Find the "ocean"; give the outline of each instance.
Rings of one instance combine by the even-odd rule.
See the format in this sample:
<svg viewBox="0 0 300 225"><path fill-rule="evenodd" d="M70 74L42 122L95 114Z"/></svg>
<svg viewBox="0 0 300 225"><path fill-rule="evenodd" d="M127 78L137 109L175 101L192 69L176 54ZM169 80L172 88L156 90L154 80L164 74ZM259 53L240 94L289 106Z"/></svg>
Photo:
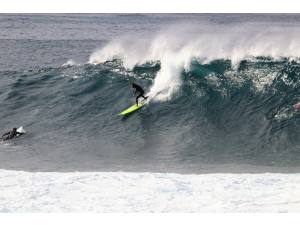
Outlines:
<svg viewBox="0 0 300 225"><path fill-rule="evenodd" d="M300 147L299 114L292 106L300 101L300 60L300 15L296 14L0 14L0 128L1 134L14 127L23 126L27 133L15 139L0 144L0 169L33 172L117 172L148 172L194 174L225 173L263 173L268 172L291 173L299 172L300 158ZM153 97L149 104L127 117L121 117L117 114L135 103L130 85L132 81L143 86L147 94Z"/></svg>

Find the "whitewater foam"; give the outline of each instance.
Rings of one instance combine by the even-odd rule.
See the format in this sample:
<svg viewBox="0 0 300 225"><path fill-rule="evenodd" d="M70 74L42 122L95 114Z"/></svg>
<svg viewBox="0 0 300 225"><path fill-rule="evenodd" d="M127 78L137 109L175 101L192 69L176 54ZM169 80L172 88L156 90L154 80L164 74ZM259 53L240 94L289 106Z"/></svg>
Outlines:
<svg viewBox="0 0 300 225"><path fill-rule="evenodd" d="M240 61L246 59L250 59L261 56L268 57L278 60L284 57L297 59L300 55L300 45L297 40L298 39L300 30L293 26L287 26L283 27L275 24L259 24L246 23L233 26L231 25L202 24L198 25L182 24L178 24L166 27L156 34L147 38L129 37L113 40L102 48L96 51L90 56L89 63L101 63L114 58L120 58L126 68L132 69L134 66L153 61L160 61L161 65L161 69L157 74L149 94L162 101L170 99L181 85L181 74L183 70L188 72L192 60L196 60L202 64L207 64L214 60L221 59L231 60L232 67L236 69ZM259 83L270 83L269 79L258 78Z"/></svg>
<svg viewBox="0 0 300 225"><path fill-rule="evenodd" d="M77 63L72 59L69 59L67 62L62 65L62 67L66 67L70 66L81 65Z"/></svg>
<svg viewBox="0 0 300 225"><path fill-rule="evenodd" d="M128 212L299 212L300 206L300 174L276 174L272 173L260 174L214 174L186 175L162 173L136 173L114 172L76 172L72 173L24 172L0 170L0 197L1 201L0 212Z"/></svg>

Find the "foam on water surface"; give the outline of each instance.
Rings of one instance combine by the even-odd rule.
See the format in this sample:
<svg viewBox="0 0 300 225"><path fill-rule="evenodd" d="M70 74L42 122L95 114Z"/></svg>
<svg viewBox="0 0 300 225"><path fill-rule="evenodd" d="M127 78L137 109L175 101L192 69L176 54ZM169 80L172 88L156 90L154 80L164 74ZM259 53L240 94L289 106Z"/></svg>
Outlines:
<svg viewBox="0 0 300 225"><path fill-rule="evenodd" d="M278 174L274 173L254 174L212 174L186 175L163 173L136 173L114 172L77 172L69 173L27 172L0 170L0 212L300 212L300 174Z"/></svg>

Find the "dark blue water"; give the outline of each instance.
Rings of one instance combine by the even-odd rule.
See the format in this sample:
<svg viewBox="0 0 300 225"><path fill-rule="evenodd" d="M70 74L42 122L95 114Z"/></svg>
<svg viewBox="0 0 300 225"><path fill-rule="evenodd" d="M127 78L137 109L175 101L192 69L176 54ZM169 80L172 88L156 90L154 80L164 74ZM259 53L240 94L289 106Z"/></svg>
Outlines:
<svg viewBox="0 0 300 225"><path fill-rule="evenodd" d="M0 126L2 134L13 127L23 126L27 131L26 135L0 145L0 169L40 171L141 171L178 172L234 172L299 171L300 151L299 113L292 108L299 100L300 65L297 55L300 50L299 35L300 15L269 15L175 14L87 14L7 15L1 14L0 19ZM150 91L153 85L169 89L175 82L177 88L164 99L151 102L139 111L126 118L120 118L117 114L134 103L129 82L137 82ZM157 77L172 77L165 83ZM94 52L106 53L101 56L92 56ZM116 47L111 41L119 43L121 47ZM162 38L155 42L157 36Z"/></svg>

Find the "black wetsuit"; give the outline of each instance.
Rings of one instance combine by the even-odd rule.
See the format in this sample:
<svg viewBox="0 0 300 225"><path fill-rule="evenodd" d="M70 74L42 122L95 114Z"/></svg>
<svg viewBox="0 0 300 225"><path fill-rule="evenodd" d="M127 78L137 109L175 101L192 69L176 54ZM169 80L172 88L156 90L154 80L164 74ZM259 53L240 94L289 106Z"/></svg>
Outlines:
<svg viewBox="0 0 300 225"><path fill-rule="evenodd" d="M135 90L135 94L137 95L136 98L136 103L138 106L138 100L140 97L144 97L142 98L147 99L148 97L147 95L145 98L144 94L144 91L141 86L138 85L134 83L132 84L132 88L136 89Z"/></svg>
<svg viewBox="0 0 300 225"><path fill-rule="evenodd" d="M16 138L18 134L21 135L23 134L16 131L17 130L13 130L11 131L10 131L2 135L2 139L3 141L11 139L13 139L15 136Z"/></svg>

